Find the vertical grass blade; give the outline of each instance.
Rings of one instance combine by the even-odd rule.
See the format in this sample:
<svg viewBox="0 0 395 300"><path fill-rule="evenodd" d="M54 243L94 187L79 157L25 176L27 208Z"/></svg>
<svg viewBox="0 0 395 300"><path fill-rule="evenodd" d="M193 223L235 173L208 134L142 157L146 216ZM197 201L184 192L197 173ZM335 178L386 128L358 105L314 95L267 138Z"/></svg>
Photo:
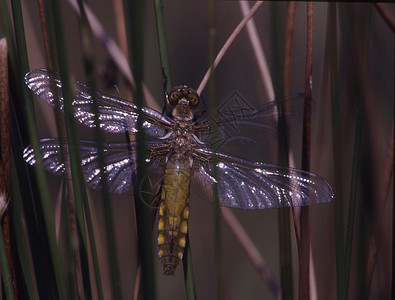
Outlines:
<svg viewBox="0 0 395 300"><path fill-rule="evenodd" d="M275 67L271 68L271 74L273 79L275 95L275 98L281 99L284 94L283 83L283 77L284 67L283 69L284 61L283 50L281 46L284 42L284 27L283 22L278 21L282 19L280 16L280 10L277 2L270 2L270 12L272 16L270 26L272 30L271 33L271 50L273 53L273 64Z"/></svg>
<svg viewBox="0 0 395 300"><path fill-rule="evenodd" d="M163 77L163 84L167 84L164 88L169 92L172 86L172 83L170 75L170 67L168 57L168 52L166 35L165 24L163 9L164 5L162 0L154 0L155 13L156 23L158 38L159 51L160 55L161 66ZM165 75L167 78L166 80Z"/></svg>
<svg viewBox="0 0 395 300"><path fill-rule="evenodd" d="M21 188L19 184L19 180L15 166L16 164L14 159L13 162L13 182L13 211L15 215L13 218L13 225L15 233L15 239L17 255L21 271L21 275L20 277L24 282L19 282L18 287L19 288L18 295L26 297L26 299L32 300L35 298L33 280L31 276L31 270L32 266L29 261L28 247L25 234L26 234L23 227L21 215L23 215L22 199L21 192Z"/></svg>
<svg viewBox="0 0 395 300"><path fill-rule="evenodd" d="M141 299L155 299L155 277L153 260L152 237L152 232L151 227L147 224L152 224L152 214L150 208L143 203L149 203L150 199L141 199L138 194L141 183L143 190L150 190L144 184L148 180L143 180L147 174L145 158L146 154L145 143L145 137L143 127L143 119L140 113L137 122L137 127L138 131L136 135L137 151L137 178L135 187L135 202L138 237L138 255L141 267L141 282L140 286L141 294ZM143 90L144 52L144 24L143 19L145 2L141 0L135 1L127 1L128 9L126 11L128 15L130 23L129 33L131 37L130 41L131 65L132 72L135 79L136 85L133 91L135 103L141 111L144 98Z"/></svg>
<svg viewBox="0 0 395 300"><path fill-rule="evenodd" d="M107 179L105 168L103 141L103 136L100 125L98 104L95 100L93 103L93 110L95 117L95 135L98 152L98 157L100 170L101 184L102 199L104 207L104 213L106 233L107 239L110 270L110 276L112 284L112 299L121 299L119 270L117 261L116 250L115 232L114 232L112 211L110 195L108 190ZM78 2L81 16L81 36L83 48L83 58L85 70L88 78L88 85L91 89L91 97L94 98L96 87L94 72L93 48L91 38L91 33L88 22L83 3L79 0ZM101 278L98 273L95 278ZM96 271L100 271L98 267Z"/></svg>
<svg viewBox="0 0 395 300"><path fill-rule="evenodd" d="M15 253L14 251L15 245L12 234L13 230L12 216L12 203L9 205L12 198L12 178L10 130L10 118L8 72L8 61L7 57L8 51L7 42L5 38L0 39L0 219L1 223L0 240L0 264L4 289L7 299L11 299L14 295L13 288L13 281L15 284L15 292L17 295L15 271Z"/></svg>
<svg viewBox="0 0 395 300"><path fill-rule="evenodd" d="M392 123L392 128L389 148L388 157L387 161L389 162L388 167L389 171L388 172L388 191L390 188L391 182L390 184L391 178L392 176L392 184L394 181L394 147L394 123ZM395 259L395 206L395 202L393 198L392 220L392 254L391 258L394 263ZM393 300L395 296L395 264L393 263L392 266L391 271L392 275L391 286L390 294Z"/></svg>
<svg viewBox="0 0 395 300"><path fill-rule="evenodd" d="M213 159L211 163L213 167L213 177L218 181L217 161L215 153L215 146L218 140L216 119L217 121L217 109L215 71L216 37L215 33L216 29L215 19L216 9L216 5L215 1L211 0L208 3L208 32L209 40L208 44L209 62L211 72L208 85L208 106L210 117L211 133L210 138L211 146L213 150ZM219 191L217 182L212 185L213 190L214 200L214 217L215 257L217 273L217 299L223 299L224 297L223 285L222 254L221 227L221 212L218 194Z"/></svg>
<svg viewBox="0 0 395 300"><path fill-rule="evenodd" d="M190 300L192 299L196 299L196 292L194 282L194 278L192 266L191 250L190 245L189 238L189 234L188 232L186 239L186 245L185 245L183 261L184 276L186 295L186 299Z"/></svg>
<svg viewBox="0 0 395 300"><path fill-rule="evenodd" d="M336 260L336 266L337 298L340 300L347 298L344 268L344 217L342 193L343 189L343 173L341 163L342 152L341 135L340 98L338 71L338 62L337 25L337 3L330 3L328 11L328 28L327 39L329 58L331 102L332 107L331 116L334 163L335 181L335 190L336 198L334 199L335 211L335 216Z"/></svg>
<svg viewBox="0 0 395 300"><path fill-rule="evenodd" d="M64 230L62 235L64 238L66 246L66 261L65 265L67 270L67 278L69 286L69 290L68 297L71 299L76 299L78 293L82 294L80 286L77 278L81 278L80 271L80 258L78 254L78 246L73 241L78 240L75 223L75 214L73 194L71 192L66 195L66 184L62 183L62 206L61 211L64 217L60 216L60 224L64 219ZM54 70L54 52L56 48L54 44L54 38L50 39L50 34L52 26L47 25L52 22L51 18L50 9L45 5L44 0L37 0L40 16L41 31L43 39L42 41L45 48L45 54L47 65L50 70ZM54 112L57 136L60 138L65 138L65 133L64 124L61 119L61 113L55 110ZM70 179L67 182L70 192L72 189ZM65 156L61 148L61 157Z"/></svg>
<svg viewBox="0 0 395 300"><path fill-rule="evenodd" d="M11 138L13 157L13 175L15 179L13 179L14 211L15 234L20 265L24 280L27 281L30 276L30 268L33 269L36 278L45 278L40 281L36 281L38 293L41 298L50 298L55 295L56 285L53 270L49 266L49 262L47 258L50 254L47 243L45 241L45 232L43 237L39 230L43 231L46 229L39 226L38 221L42 216L41 206L35 207L33 199L33 192L30 188L30 184L25 164L22 156L23 148L19 131L14 107L11 104ZM32 265L30 265L28 254L27 245L29 243L32 259ZM24 236L24 231L25 227L28 239L25 243ZM39 214L25 213L35 211L37 209ZM30 285L26 282L26 294ZM30 292L34 297L33 288ZM25 224L21 225L24 218ZM18 194L20 198L18 203Z"/></svg>
<svg viewBox="0 0 395 300"><path fill-rule="evenodd" d="M283 299L293 299L292 252L290 225L290 209L286 208L283 208L279 210L279 224L280 246L281 281L282 295ZM296 4L292 2L288 4L287 11L287 15L285 31L285 38L284 57L282 87L283 89L280 95L276 94L277 97L285 96L290 93L291 71L293 47L293 35L294 29ZM279 109L278 128L279 136L278 155L280 165L288 166L289 141L288 136L288 122L286 117L287 107L280 101Z"/></svg>
<svg viewBox="0 0 395 300"><path fill-rule="evenodd" d="M357 294L359 298L371 296L371 289L369 275L369 268L373 267L374 263L369 261L369 251L374 248L374 243L368 243L375 239L374 224L374 217L375 205L379 200L379 194L375 182L378 171L376 167L374 148L375 134L371 134L379 120L375 115L374 111L370 111L369 103L371 102L369 95L372 88L371 80L369 74L368 60L370 49L370 40L369 35L372 29L371 16L373 5L368 5L351 16L349 11L345 10L345 25L349 25L351 33L353 37L349 46L352 50L358 49L355 56L353 57L351 67L349 71L352 78L351 87L357 87L356 91L353 91L358 99L355 104L356 112L356 118L355 143L352 155L353 163L352 168L350 188L349 208L346 233L345 256L345 265L346 289L347 295L352 295L349 275L352 264L351 257L353 242L353 232L356 227L354 223L356 202L356 198L358 193L358 183L360 183L360 200L358 208L361 209L361 216L358 221L360 228L356 233L358 237L356 246L359 250L356 256L359 263L357 265L358 270L357 274Z"/></svg>
<svg viewBox="0 0 395 300"><path fill-rule="evenodd" d="M78 298L78 295L82 295L83 293L81 290L80 284L78 280L80 277L80 272L76 272L76 268L79 268L79 259L77 245L72 242L78 240L76 226L74 220L75 220L74 207L74 202L71 196L68 197L66 191L67 193L66 183L62 181L62 192L61 212L60 217L62 221L62 227L64 228L63 232L65 243L65 255L66 259L65 268L67 273L66 274L69 286L69 299L74 300Z"/></svg>
<svg viewBox="0 0 395 300"><path fill-rule="evenodd" d="M73 189L75 202L77 222L81 244L80 252L82 272L83 276L84 290L86 297L91 298L92 296L91 285L89 277L89 272L87 254L87 246L85 230L85 221L86 221L92 256L97 292L100 299L103 298L98 260L95 241L88 200L86 192L81 164L81 158L79 150L79 139L76 128L72 103L73 99L73 94L71 88L71 83L69 77L65 49L61 19L60 9L58 1L52 1L51 6L51 10L53 17L53 23L56 34L55 43L59 61L59 68L62 80L62 92L64 100L64 108L69 151L72 179L73 177Z"/></svg>
<svg viewBox="0 0 395 300"><path fill-rule="evenodd" d="M33 167L34 177L38 193L38 204L39 218L44 218L37 224L34 217L26 217L29 223L28 227L32 226L31 231L32 235L29 235L36 269L41 275L45 265L49 265L48 267L52 274L48 277L48 269L46 270L48 282L56 282L47 286L44 281L39 283L39 287L40 295L51 294L55 293L59 299L66 299L66 291L64 277L62 273L62 269L59 250L57 244L54 224L44 172L41 164L41 160L38 159L37 165ZM28 95L22 78L29 68L28 64L22 15L20 2L16 0L12 2L13 17L14 16L13 24L16 24L15 31L16 47L12 38L12 34L10 30L8 17L5 13L6 9L2 0L0 11L7 29L7 38L10 49L11 82L13 95L13 99L17 108L17 117L21 132L24 138L28 137L30 143L37 153L38 147L36 127L32 98ZM44 235L47 240L45 243L40 243L40 236L36 230L38 226L44 226ZM29 206L35 205L30 202L32 196L27 196L24 205ZM43 260L43 253L48 253L50 257L50 263ZM18 148L20 152L15 152L17 160L21 159L22 148ZM25 212L30 211L25 208Z"/></svg>
<svg viewBox="0 0 395 300"><path fill-rule="evenodd" d="M360 152L361 134L362 120L361 113L359 110L357 113L357 118L355 128L354 151L353 155L352 170L350 187L351 187L348 213L346 234L345 249L344 269L345 277L345 294L348 295L348 292L350 280L350 270L351 262L352 246L354 226L355 212L358 182L360 162Z"/></svg>
<svg viewBox="0 0 395 300"><path fill-rule="evenodd" d="M312 80L312 68L313 46L313 18L314 14L312 2L307 2L307 33L306 56L305 85L304 117L303 122L302 154L302 169L308 171L310 170L310 155L311 133L311 106L312 88L311 84ZM300 217L300 234L299 257L299 299L310 299L310 230L309 207L302 207Z"/></svg>

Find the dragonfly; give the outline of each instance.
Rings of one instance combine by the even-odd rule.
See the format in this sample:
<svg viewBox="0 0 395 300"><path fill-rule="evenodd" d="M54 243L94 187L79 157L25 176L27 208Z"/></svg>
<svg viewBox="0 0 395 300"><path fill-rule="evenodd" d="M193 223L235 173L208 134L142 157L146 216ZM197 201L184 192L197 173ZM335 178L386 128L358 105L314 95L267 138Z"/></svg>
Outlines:
<svg viewBox="0 0 395 300"><path fill-rule="evenodd" d="M180 85L173 88L164 96L165 108L163 114L147 107L140 108L128 101L93 90L79 81L73 81L74 95L72 104L75 118L80 123L92 128L99 126L101 130L112 133L136 133L139 114L144 120L142 126L146 136L146 161L148 165L148 173L161 179L159 186L158 233L158 254L166 275L173 275L183 255L188 229L190 190L191 185L199 185L205 198L214 199L213 184L218 186L217 197L220 204L226 207L253 210L311 205L329 202L334 197L331 187L321 176L302 170L242 159L217 150L225 146L231 146L238 150L242 147L256 147L273 139L277 135L278 101L272 101L260 106L243 110L237 109L226 110L215 119L216 131L212 127L213 121L205 114L202 97L192 88L186 85ZM119 194L128 193L134 187L136 175L136 142L129 141L121 143L109 143L103 145L106 178L109 192ZM26 74L25 81L28 87L46 103L64 113L64 100L62 94L62 82L59 74L48 69L37 69ZM39 149L44 168L53 174L71 177L67 141L54 138L47 138L39 141ZM99 160L99 151L96 142L80 140L81 162L88 186L97 190L101 189L102 175ZM287 114L291 124L301 122L300 106L303 102L303 96L299 99L285 98L291 106L291 111ZM24 150L24 160L33 166L37 162L36 154L30 146ZM220 146L213 148L210 138L214 131L221 142ZM95 101L96 110L92 107Z"/></svg>

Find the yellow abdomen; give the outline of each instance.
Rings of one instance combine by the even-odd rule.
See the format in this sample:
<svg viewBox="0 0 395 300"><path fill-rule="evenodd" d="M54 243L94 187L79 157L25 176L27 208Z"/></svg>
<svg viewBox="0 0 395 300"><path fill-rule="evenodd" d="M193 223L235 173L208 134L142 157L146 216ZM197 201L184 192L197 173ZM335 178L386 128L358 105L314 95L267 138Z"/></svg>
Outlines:
<svg viewBox="0 0 395 300"><path fill-rule="evenodd" d="M169 158L166 167L162 186L161 201L159 209L158 226L158 246L159 256L164 267L164 271L165 275L173 275L178 264L182 257L186 241L187 225L189 214L189 203L190 181L191 171L188 158L184 158L176 154Z"/></svg>

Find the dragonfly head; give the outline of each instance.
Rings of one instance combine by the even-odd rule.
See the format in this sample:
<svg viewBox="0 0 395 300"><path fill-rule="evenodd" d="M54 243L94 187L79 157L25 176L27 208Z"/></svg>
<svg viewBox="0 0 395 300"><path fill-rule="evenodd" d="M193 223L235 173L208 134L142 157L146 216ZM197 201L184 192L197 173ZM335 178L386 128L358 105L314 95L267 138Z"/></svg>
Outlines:
<svg viewBox="0 0 395 300"><path fill-rule="evenodd" d="M193 119L194 115L199 109L199 104L201 103L201 99L196 90L186 85L181 85L173 87L170 92L168 97L166 97L166 105L168 110L172 112L173 117L178 118L183 118L187 117L188 118Z"/></svg>

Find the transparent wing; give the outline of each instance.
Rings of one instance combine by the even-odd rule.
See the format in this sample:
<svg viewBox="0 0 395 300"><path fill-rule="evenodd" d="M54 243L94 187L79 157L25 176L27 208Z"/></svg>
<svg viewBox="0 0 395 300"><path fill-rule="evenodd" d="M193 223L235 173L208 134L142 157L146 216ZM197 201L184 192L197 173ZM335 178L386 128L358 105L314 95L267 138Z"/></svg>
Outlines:
<svg viewBox="0 0 395 300"><path fill-rule="evenodd" d="M135 144L119 143L121 144L103 144L105 169L109 192L119 194L128 193L133 183L136 174L135 159L136 157ZM67 140L60 140L52 138L39 140L40 154L42 158L44 168L51 173L57 175L62 175L71 178L69 157ZM102 185L98 150L95 142L85 141L80 141L81 164L83 168L87 184L93 189L100 190ZM155 159L150 160L149 172L160 171L160 167L165 163L163 157L156 154ZM31 147L27 147L24 151L24 159L31 165L36 164L36 155ZM156 145L151 145L155 148Z"/></svg>
<svg viewBox="0 0 395 300"><path fill-rule="evenodd" d="M218 108L217 131L218 141L213 149L217 149L223 146L256 146L269 143L277 138L278 132L278 121L279 115L287 117L289 127L293 128L302 123L303 119L303 114L304 94L300 93L283 98L281 102L288 107L287 113L283 112L279 110L279 100L269 102L263 105L253 108L247 105L240 105L240 103L235 104L234 101L232 103L224 104ZM202 141L208 141L210 135L211 127L210 122L206 120L202 120L196 127L196 132Z"/></svg>
<svg viewBox="0 0 395 300"><path fill-rule="evenodd" d="M92 92L90 88L83 84L77 81L72 81L74 90L74 99L72 104L74 109L74 116L79 122L89 127L95 127L95 121L93 104L94 100L98 107L98 118L100 122L100 128L106 131L114 133L131 132L137 132L136 125L138 114L138 107L129 102L116 97L106 95L96 91L94 93L94 99L92 99ZM26 74L25 81L30 89L45 102L55 109L64 112L64 106L62 92L62 83L58 73L45 69L37 69ZM145 121L143 125L148 135L152 137L162 137L170 127L170 119L154 110L147 108L142 108L142 113Z"/></svg>
<svg viewBox="0 0 395 300"><path fill-rule="evenodd" d="M219 200L221 205L232 208L255 209L261 209L285 207L300 206L329 202L333 197L333 193L329 184L322 178L312 173L301 170L262 163L260 162L250 162L232 157L224 154L217 153L217 180L215 180L212 162L213 154L208 150L202 148L194 151L195 160L193 180L199 183L205 195L211 198L213 197L212 184L218 181L219 193Z"/></svg>

